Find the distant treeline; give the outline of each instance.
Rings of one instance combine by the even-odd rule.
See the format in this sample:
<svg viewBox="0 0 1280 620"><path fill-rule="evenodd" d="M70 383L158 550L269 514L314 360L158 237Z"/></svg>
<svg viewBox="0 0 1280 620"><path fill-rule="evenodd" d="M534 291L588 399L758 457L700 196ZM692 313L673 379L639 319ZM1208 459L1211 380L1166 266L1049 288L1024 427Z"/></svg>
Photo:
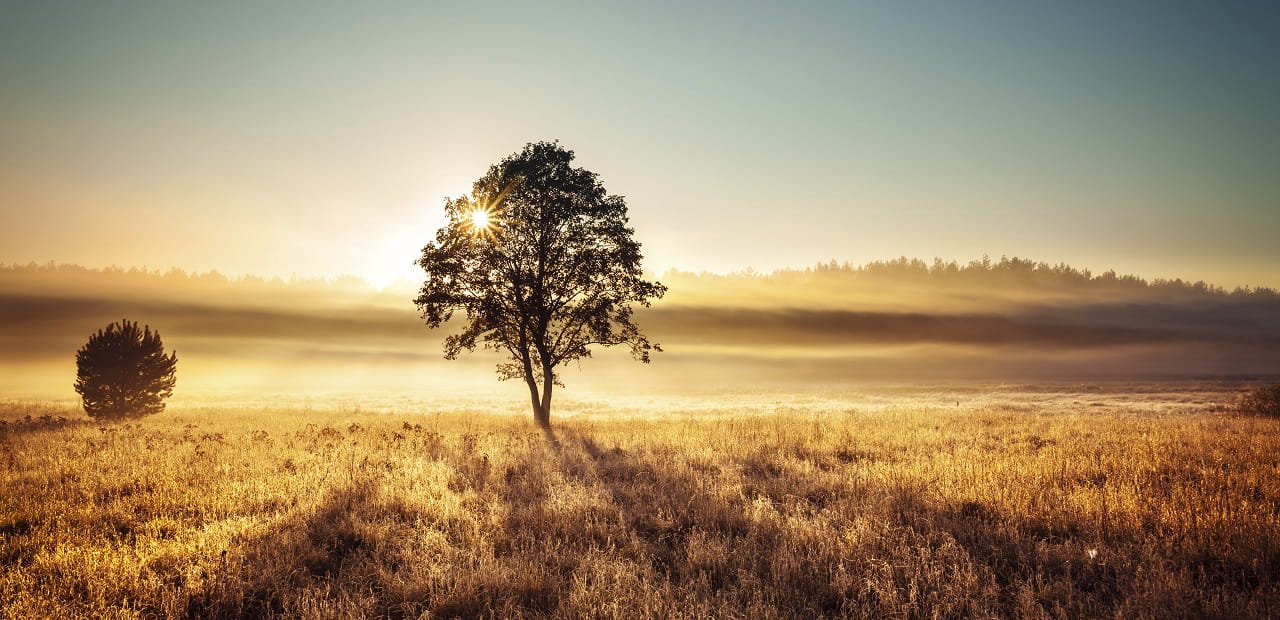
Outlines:
<svg viewBox="0 0 1280 620"><path fill-rule="evenodd" d="M175 268L164 270L115 267L92 268L73 264L0 264L0 299L16 295L52 298L159 300L227 307L319 308L354 304L389 306L406 305L411 295L406 291L379 291L356 276L345 276L334 279L293 276L289 278L225 275L216 271L190 272Z"/></svg>
<svg viewBox="0 0 1280 620"><path fill-rule="evenodd" d="M356 276L348 275L334 279L320 277L308 278L294 275L287 279L276 277L267 278L253 275L228 276L215 270L206 272L189 272L175 267L167 270L112 266L97 268L51 261L46 263L8 264L0 263L0 280L7 281L30 278L49 281L70 282L78 280L99 284L107 282L144 282L150 284L161 284L211 286L233 286L237 288L288 289L311 289L336 287L355 289L373 289L370 285Z"/></svg>
<svg viewBox="0 0 1280 620"><path fill-rule="evenodd" d="M862 280L904 281L924 282L945 286L1012 286L1038 288L1073 288L1146 290L1164 293L1185 293L1195 295L1277 297L1277 291L1269 287L1237 287L1231 290L1202 281L1157 278L1149 280L1130 274L1121 275L1110 269L1097 275L1088 269L1078 269L1064 263L1053 265L1043 261L1003 256L996 262L985 256L964 264L935 258L932 263L916 258L903 257L858 265L834 260L804 269L787 269L758 273L750 270L728 274L719 274L673 270L667 274L668 278L730 281L747 279L780 284L801 284L817 280L830 284L842 280L852 283Z"/></svg>
<svg viewBox="0 0 1280 620"><path fill-rule="evenodd" d="M743 271L726 274L670 270L660 277L666 283L720 289L769 287L784 290L820 286L829 291L864 289L868 285L898 284L927 289L999 289L1009 291L1075 291L1129 293L1167 298L1246 298L1258 300L1280 298L1276 289L1263 286L1228 289L1205 282L1157 278L1149 280L1130 274L1118 274L1112 269L1098 274L1062 263L1055 264L1008 256L995 260L985 257L964 263L935 259L930 263L920 259L906 257L857 265L833 260L803 269L786 268L768 272ZM367 296L404 297L402 290L380 291L354 275L335 278L228 276L216 271L190 272L175 268L166 270L116 267L91 268L73 264L33 263L0 265L0 289L32 291L38 290L89 293L100 290L179 293L185 290L223 290L240 294L268 293L326 295L337 292Z"/></svg>

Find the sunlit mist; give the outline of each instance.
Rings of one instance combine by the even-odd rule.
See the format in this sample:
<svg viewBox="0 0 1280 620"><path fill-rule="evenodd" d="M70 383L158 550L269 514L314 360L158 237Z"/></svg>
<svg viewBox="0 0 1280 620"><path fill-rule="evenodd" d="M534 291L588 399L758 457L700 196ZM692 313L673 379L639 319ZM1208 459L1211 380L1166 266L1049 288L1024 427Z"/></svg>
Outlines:
<svg viewBox="0 0 1280 620"><path fill-rule="evenodd" d="M1110 272L1093 275L1067 266L1006 259L966 264L901 260L859 266L827 264L803 270L722 275L669 271L661 276L671 290L659 305L639 310L638 318L666 349L654 363L637 369L603 350L593 363L566 369L564 381L574 389L685 390L719 386L799 385L812 381L1085 380L1268 373L1278 368L1280 298L1270 289L1222 289L1203 282L1152 280ZM390 261L386 281L229 278L221 274L89 269L71 265L0 266L0 295L9 318L0 330L0 388L10 394L57 395L66 393L68 355L99 325L123 317L145 317L183 357L183 371L176 395L215 391L435 390L463 385L493 389L492 361L481 356L447 363L439 353L441 334L426 332L409 302L417 284L398 276L399 263ZM473 212L462 221L469 228L476 224Z"/></svg>

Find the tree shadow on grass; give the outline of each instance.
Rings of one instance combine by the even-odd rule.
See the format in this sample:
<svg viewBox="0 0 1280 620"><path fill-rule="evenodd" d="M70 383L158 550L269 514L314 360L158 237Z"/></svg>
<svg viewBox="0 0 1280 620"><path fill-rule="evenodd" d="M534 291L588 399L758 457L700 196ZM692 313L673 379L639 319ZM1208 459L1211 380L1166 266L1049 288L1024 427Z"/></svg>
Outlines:
<svg viewBox="0 0 1280 620"><path fill-rule="evenodd" d="M216 566L206 576L207 589L189 598L186 613L189 617L250 618L285 614L289 609L285 594L292 590L312 587L334 579L342 570L350 557L368 544L350 519L351 512L367 502L376 489L354 484L329 490L313 511L285 515L263 531L234 539L230 548L221 551Z"/></svg>
<svg viewBox="0 0 1280 620"><path fill-rule="evenodd" d="M502 503L501 532L495 536L493 551L496 563L535 577L513 584L474 592L469 604L459 599L447 611L465 611L464 617L489 615L499 608L522 615L541 616L556 613L575 613L564 608L577 586L573 610L583 613L584 600L606 605L642 594L636 587L661 589L661 582L680 581L675 572L681 547L690 525L664 517L654 487L666 488L670 497L686 497L694 491L647 463L629 458L623 450L601 451L591 438L561 427L553 441L533 443L526 458L493 473L493 490ZM595 595L584 595L581 589L594 590Z"/></svg>
<svg viewBox="0 0 1280 620"><path fill-rule="evenodd" d="M595 543L604 537L613 547L604 547L647 570L652 590L668 592L679 609L695 615L737 610L733 613L780 615L790 617L831 617L851 614L855 591L833 581L818 564L822 558L795 555L795 548L782 544L787 535L782 521L761 512L753 499L722 483L722 474L732 479L734 471L722 471L720 465L701 464L674 453L632 453L620 446L602 447L592 436L566 429L558 455L564 476L602 491L609 501L614 527L595 534Z"/></svg>
<svg viewBox="0 0 1280 620"><path fill-rule="evenodd" d="M990 611L1006 616L1049 615L1084 617L1150 615L1170 617L1269 617L1273 612L1258 613L1275 602L1276 574L1280 574L1280 552L1258 548L1240 555L1238 545L1221 545L1195 553L1186 552L1177 541L1157 537L1149 528L1107 524L1086 516L1039 510L1036 515L1012 514L1002 506L972 501L950 504L938 501L919 488L899 488L889 504L888 518L896 526L954 541L974 566L990 576L995 588Z"/></svg>
<svg viewBox="0 0 1280 620"><path fill-rule="evenodd" d="M551 615L803 617L1101 615L1143 610L1130 598L1140 575L1137 551L1118 548L1145 544L1139 532L1100 538L1078 519L1010 514L1004 507L974 502L948 502L927 484L864 476L869 463L889 456L850 449L775 449L769 446L702 457L681 453L668 442L610 446L582 431L561 427L556 445L534 434L416 438L429 431L405 429L400 442L426 441L431 455L422 455L441 482L404 487L436 498L401 498L380 466L351 476L302 509L236 539L189 601L185 614L202 617L305 615L397 617L537 617ZM1256 573L1276 564L1274 552L1250 573L1255 582L1221 584L1217 592L1242 600L1273 583ZM1212 611L1223 608L1171 600L1170 609ZM1086 541L1103 547L1097 559L1086 557Z"/></svg>
<svg viewBox="0 0 1280 620"><path fill-rule="evenodd" d="M648 570L655 584L682 603L715 601L718 608L786 617L1108 615L1152 611L1155 605L1212 615L1227 608L1193 591L1194 579L1168 584L1168 591L1143 593L1143 588L1164 587L1157 577L1144 584L1143 556L1154 548L1141 532L1097 530L1078 515L1012 515L1000 507L971 501L947 502L923 481L919 487L882 481L862 486L854 481L859 462L880 458L839 451L793 454L763 449L704 466L688 456L602 447L592 436L566 430L557 454L564 477L603 492L616 513L615 528L587 528L563 539L582 554L601 548L601 539L630 542L617 550ZM1215 570L1213 562L1187 561L1184 569L1209 569L1211 585L1220 586L1219 594L1245 601L1272 582L1259 572L1271 565L1272 553L1261 569L1237 564ZM1222 575L1249 573L1239 583L1211 583ZM845 540L840 533L863 527L868 534Z"/></svg>
<svg viewBox="0 0 1280 620"><path fill-rule="evenodd" d="M413 498L394 493L381 465L352 475L351 480L328 489L319 501L273 520L271 524L233 540L207 578L207 587L191 596L184 615L194 617L253 618L275 616L414 618L422 616L448 618L544 616L558 608L565 583L547 578L520 561L518 552L505 559L487 544L489 533L476 531L485 524L488 502L500 489L488 456L476 449L474 435L465 435L422 461L447 465L451 474L438 485L428 484ZM460 499L469 514L449 513L448 503ZM430 434L423 428L404 432Z"/></svg>
<svg viewBox="0 0 1280 620"><path fill-rule="evenodd" d="M556 475L576 489L567 493L600 500L574 502L551 487L553 477L531 462L508 468L501 483L508 506L505 553L544 562L548 597L562 596L570 584L607 579L593 562L603 557L629 566L646 594L664 597L678 614L806 617L1018 615L1014 600L1018 579L1031 570L1022 551L1027 542L1004 530L1005 522L975 506L944 507L921 490L888 486L864 487L849 480L859 463L880 457L848 450L796 455L767 448L707 461L663 449L605 447L594 436L562 427L557 445L546 448L545 456L555 460ZM1051 567L1048 574L1062 574L1098 591L1107 586L1106 576L1098 571L1065 573ZM843 537L856 522L870 531L861 537ZM609 585L625 597L627 583Z"/></svg>

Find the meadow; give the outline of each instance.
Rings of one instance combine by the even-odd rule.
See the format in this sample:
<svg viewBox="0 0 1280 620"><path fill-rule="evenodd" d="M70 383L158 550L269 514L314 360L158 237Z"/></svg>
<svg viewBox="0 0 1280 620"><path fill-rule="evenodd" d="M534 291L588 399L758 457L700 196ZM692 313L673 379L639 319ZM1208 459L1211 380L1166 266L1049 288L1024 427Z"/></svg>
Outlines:
<svg viewBox="0 0 1280 620"><path fill-rule="evenodd" d="M1280 606L1280 420L1234 414L1226 406L1236 391L1216 385L1098 386L850 390L565 401L555 414L558 444L548 443L519 404L480 399L410 404L176 404L160 415L122 424L97 423L67 403L8 402L0 407L0 615L10 618L75 617L538 617L771 618L798 617L1276 617Z"/></svg>

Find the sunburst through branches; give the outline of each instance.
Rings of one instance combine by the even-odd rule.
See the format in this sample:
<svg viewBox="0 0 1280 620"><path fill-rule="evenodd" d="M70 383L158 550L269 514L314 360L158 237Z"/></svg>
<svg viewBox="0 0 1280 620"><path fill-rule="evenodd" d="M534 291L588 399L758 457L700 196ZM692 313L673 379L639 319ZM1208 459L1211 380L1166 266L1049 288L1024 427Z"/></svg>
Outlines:
<svg viewBox="0 0 1280 620"><path fill-rule="evenodd" d="M481 206L476 208L468 213L465 217L464 223L470 230L473 235L489 239L495 238L500 221L497 217L496 212L488 207Z"/></svg>

